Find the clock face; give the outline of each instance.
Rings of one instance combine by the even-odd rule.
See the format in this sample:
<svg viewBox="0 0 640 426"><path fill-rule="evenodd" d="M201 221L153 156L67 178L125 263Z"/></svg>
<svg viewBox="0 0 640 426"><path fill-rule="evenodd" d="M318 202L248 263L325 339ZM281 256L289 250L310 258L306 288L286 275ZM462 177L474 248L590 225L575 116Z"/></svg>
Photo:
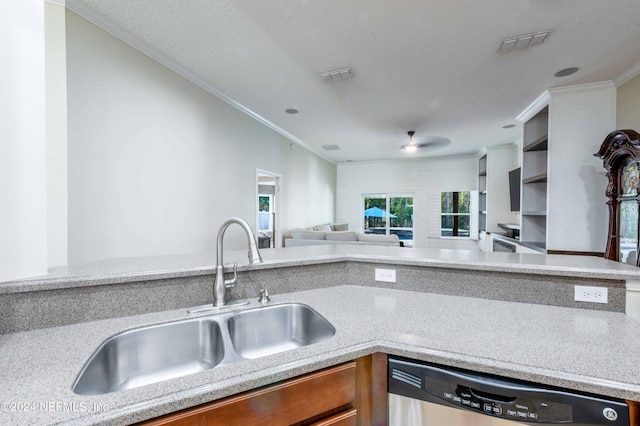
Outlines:
<svg viewBox="0 0 640 426"><path fill-rule="evenodd" d="M638 195L638 185L640 182L640 173L637 160L635 159L631 159L627 161L627 162L622 172L621 180L622 192L621 196L634 196Z"/></svg>

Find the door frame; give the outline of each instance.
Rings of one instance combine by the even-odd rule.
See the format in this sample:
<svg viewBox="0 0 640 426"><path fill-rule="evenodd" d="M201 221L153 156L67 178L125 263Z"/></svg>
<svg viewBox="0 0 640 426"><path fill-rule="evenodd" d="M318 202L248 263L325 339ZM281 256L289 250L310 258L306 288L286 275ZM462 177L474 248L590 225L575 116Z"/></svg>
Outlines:
<svg viewBox="0 0 640 426"><path fill-rule="evenodd" d="M255 228L256 240L258 237L259 221L259 217L258 213L259 209L259 203L258 199L259 195L259 180L260 176L266 176L273 177L275 181L275 188L273 200L272 212L274 213L273 224L274 231L272 235L273 243L274 248L282 248L282 217L283 217L281 209L282 187L282 175L258 168L256 168L255 183L255 195L254 199L255 205L254 209L255 213Z"/></svg>

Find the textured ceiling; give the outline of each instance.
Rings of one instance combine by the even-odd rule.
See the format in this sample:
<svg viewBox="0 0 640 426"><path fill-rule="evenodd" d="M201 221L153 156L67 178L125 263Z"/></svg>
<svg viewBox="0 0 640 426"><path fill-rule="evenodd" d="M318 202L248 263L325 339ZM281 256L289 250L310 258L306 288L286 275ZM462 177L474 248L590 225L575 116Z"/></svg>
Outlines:
<svg viewBox="0 0 640 426"><path fill-rule="evenodd" d="M415 129L417 143L433 135L450 139L450 145L419 150L417 156L437 156L476 153L483 147L517 141L522 127L514 118L549 87L611 80L640 63L640 0L424 0L322 0L66 0L68 8L93 17L191 73L232 100L335 162L389 159L410 156L398 148L407 141L406 131ZM554 30L545 44L509 53L498 53L500 42L505 38L549 29ZM323 82L317 73L341 67L353 67L354 78L345 81ZM556 79L554 72L572 66L580 67L578 74ZM338 144L341 150L324 152L321 145ZM287 107L300 110L298 115L285 114ZM518 124L514 129L501 129L506 124Z"/></svg>

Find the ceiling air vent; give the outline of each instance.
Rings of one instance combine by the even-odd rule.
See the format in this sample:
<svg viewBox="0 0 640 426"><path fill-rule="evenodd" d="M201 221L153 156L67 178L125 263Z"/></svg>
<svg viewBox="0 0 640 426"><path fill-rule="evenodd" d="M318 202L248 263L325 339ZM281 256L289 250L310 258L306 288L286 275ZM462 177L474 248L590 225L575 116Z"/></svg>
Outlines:
<svg viewBox="0 0 640 426"><path fill-rule="evenodd" d="M548 38L552 30L547 30L534 33L528 34L512 37L502 40L498 51L504 53L525 48L530 47L544 43Z"/></svg>
<svg viewBox="0 0 640 426"><path fill-rule="evenodd" d="M345 68L318 73L323 81L328 81L345 80L353 77L353 73L352 68L349 67Z"/></svg>
<svg viewBox="0 0 640 426"><path fill-rule="evenodd" d="M326 151L334 151L342 149L337 145L322 145L321 147Z"/></svg>

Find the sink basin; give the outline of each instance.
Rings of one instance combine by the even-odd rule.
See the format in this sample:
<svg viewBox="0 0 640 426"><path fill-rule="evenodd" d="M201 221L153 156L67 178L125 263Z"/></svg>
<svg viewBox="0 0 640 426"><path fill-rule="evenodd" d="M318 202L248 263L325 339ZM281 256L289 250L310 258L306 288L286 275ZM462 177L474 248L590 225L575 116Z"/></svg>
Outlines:
<svg viewBox="0 0 640 426"><path fill-rule="evenodd" d="M112 337L104 342L97 350L86 365L73 386L73 391L78 394L85 395L101 394L134 388L210 369L214 367L222 361L225 355L223 339L219 323L210 319L194 319L131 330Z"/></svg>
<svg viewBox="0 0 640 426"><path fill-rule="evenodd" d="M203 371L216 367L277 353L326 340L335 334L335 328L313 309L302 304L285 304L262 307L239 312L232 312L129 330L109 338L94 353L81 372L73 386L73 392L83 395L95 395L130 389Z"/></svg>
<svg viewBox="0 0 640 426"><path fill-rule="evenodd" d="M239 313L229 318L227 324L230 337L235 352L243 358L252 359L274 354L326 340L335 334L335 328L319 314L308 306L297 304L286 304L270 306Z"/></svg>

